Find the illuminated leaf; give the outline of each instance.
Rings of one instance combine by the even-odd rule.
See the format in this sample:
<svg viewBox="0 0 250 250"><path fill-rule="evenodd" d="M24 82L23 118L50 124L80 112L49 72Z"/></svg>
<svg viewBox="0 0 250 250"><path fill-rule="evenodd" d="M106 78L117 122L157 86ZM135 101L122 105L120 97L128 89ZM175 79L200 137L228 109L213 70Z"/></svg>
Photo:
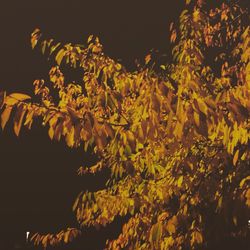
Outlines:
<svg viewBox="0 0 250 250"><path fill-rule="evenodd" d="M13 93L9 95L5 98L5 103L8 105L14 105L20 101L24 101L31 98L31 97L25 94L17 93Z"/></svg>
<svg viewBox="0 0 250 250"><path fill-rule="evenodd" d="M0 93L0 109L2 109L5 101L6 93L7 92L3 91L1 92Z"/></svg>
<svg viewBox="0 0 250 250"><path fill-rule="evenodd" d="M150 232L150 241L152 245L155 244L156 244L156 246L158 245L158 241L159 241L162 235L162 225L159 221L158 223L154 224L151 229Z"/></svg>
<svg viewBox="0 0 250 250"><path fill-rule="evenodd" d="M57 54L55 58L56 61L59 66L60 66L60 65L65 54L65 50L64 49L60 49Z"/></svg>
<svg viewBox="0 0 250 250"><path fill-rule="evenodd" d="M178 187L181 187L182 185L183 180L183 176L180 176L177 182Z"/></svg>
<svg viewBox="0 0 250 250"><path fill-rule="evenodd" d="M14 119L14 131L17 136L19 135L23 120L24 116L26 111L22 105L20 105L17 109Z"/></svg>
<svg viewBox="0 0 250 250"><path fill-rule="evenodd" d="M246 181L250 181L250 176L246 176L248 177L242 179L239 186L241 187L239 188L242 188Z"/></svg>
<svg viewBox="0 0 250 250"><path fill-rule="evenodd" d="M148 64L149 63L151 59L151 55L149 53L145 58L145 64Z"/></svg>
<svg viewBox="0 0 250 250"><path fill-rule="evenodd" d="M191 244L192 246L196 244L201 244L203 242L203 238L202 234L198 231L194 230L196 231L192 232Z"/></svg>
<svg viewBox="0 0 250 250"><path fill-rule="evenodd" d="M239 154L239 150L237 150L234 155L233 160L233 164L235 167L238 160Z"/></svg>
<svg viewBox="0 0 250 250"><path fill-rule="evenodd" d="M12 109L12 108L11 106L7 106L3 112L2 111L1 118L1 124L2 130L4 129L6 124L8 121L9 120Z"/></svg>

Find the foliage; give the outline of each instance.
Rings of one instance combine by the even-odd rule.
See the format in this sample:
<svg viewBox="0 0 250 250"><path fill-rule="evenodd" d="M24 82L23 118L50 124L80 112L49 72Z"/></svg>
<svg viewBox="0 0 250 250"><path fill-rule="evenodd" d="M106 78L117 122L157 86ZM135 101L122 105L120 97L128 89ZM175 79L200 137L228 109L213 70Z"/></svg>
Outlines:
<svg viewBox="0 0 250 250"><path fill-rule="evenodd" d="M201 0L196 1L186 0L186 9L182 12L178 23L170 25L173 48L173 62L167 65L161 65L160 69L154 68L150 53L146 57L144 66L133 72L127 72L123 66L104 54L102 45L97 37L89 36L86 46L58 43L51 39L43 39L40 30L36 28L31 37L32 48L40 46L43 53L55 59L55 64L49 72L50 81L38 80L34 82L34 98L18 93L8 94L1 92L1 125L3 130L10 116L14 112L14 131L17 136L23 124L30 129L35 118L42 117L44 126L48 127L49 137L53 140L64 139L69 147L78 147L83 145L85 151L91 149L97 155L99 160L96 165L89 167L80 167L78 174L93 173L109 168L111 174L104 190L80 193L75 202L73 208L80 227L93 226L104 226L112 222L115 217L130 214L130 218L123 226L122 231L117 239L106 241L106 249L195 249L206 245L217 237L246 237L248 233L247 223L250 204L250 154L249 150L250 126L249 120L250 100L250 33L246 9L241 6L241 1L224 1L214 6ZM55 235L42 236L38 234L33 236L34 243L46 246L68 241L79 235L80 231L75 228ZM62 68L66 65L79 68L83 71L81 82L66 83Z"/></svg>

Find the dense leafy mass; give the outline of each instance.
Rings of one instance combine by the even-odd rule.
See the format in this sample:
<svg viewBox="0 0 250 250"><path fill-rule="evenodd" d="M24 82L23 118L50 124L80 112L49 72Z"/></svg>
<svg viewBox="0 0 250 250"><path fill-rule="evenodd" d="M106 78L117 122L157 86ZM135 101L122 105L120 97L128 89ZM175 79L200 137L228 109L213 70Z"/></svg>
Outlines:
<svg viewBox="0 0 250 250"><path fill-rule="evenodd" d="M170 25L173 48L173 59L171 63L155 68L150 54L145 57L145 65L133 72L127 72L123 66L105 55L98 37L89 36L87 46L57 43L52 39L43 39L40 30L35 30L31 37L32 48L41 46L42 52L56 60L49 73L49 83L39 79L34 82L34 98L18 93L8 94L1 92L1 125L3 130L10 116L14 112L14 132L18 135L23 124L30 129L35 118L42 117L44 126L48 127L49 137L53 140L64 139L69 147L83 146L85 151L91 149L98 157L98 162L93 166L79 168L79 175L101 171L108 167L111 173L105 189L93 193L85 192L80 193L75 202L73 208L79 223L79 229L70 228L57 234L34 235L33 240L36 244L55 245L61 242L67 243L80 234L80 228L88 226L104 226L110 223L118 216L131 215L118 238L114 240L107 240L105 249L195 249L201 247L218 238L228 237L243 238L249 234L247 223L250 205L250 153L249 149L250 127L249 119L250 103L250 30L247 10L241 6L241 1L215 1L214 7L210 2L186 0L186 8L181 14L178 23ZM66 82L62 69L64 65L82 69L82 78L80 82Z"/></svg>

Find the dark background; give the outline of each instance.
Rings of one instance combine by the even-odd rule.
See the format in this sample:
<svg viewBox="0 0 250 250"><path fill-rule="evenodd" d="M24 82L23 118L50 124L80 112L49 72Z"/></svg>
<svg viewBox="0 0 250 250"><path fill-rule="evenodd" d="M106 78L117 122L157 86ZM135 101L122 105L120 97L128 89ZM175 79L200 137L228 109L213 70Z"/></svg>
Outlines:
<svg viewBox="0 0 250 250"><path fill-rule="evenodd" d="M0 90L6 90L10 93L21 91L32 94L32 84L35 79L46 78L51 64L40 52L31 50L30 41L30 34L36 27L40 28L45 35L63 42L84 43L90 34L98 35L104 47L105 54L120 61L131 71L135 68L135 59L143 60L145 56L152 48L158 49L160 54L165 54L165 59L170 56L169 37L169 25L171 21L179 16L182 1L142 1L138 0L130 1L111 1L107 0L85 1L23 1L1 3L0 12L0 49L1 53ZM89 164L93 156L84 153L83 149L69 149L62 143L51 142L47 134L47 130L36 123L30 132L23 128L18 139L14 134L12 121L10 120L5 131L0 133L0 209L1 213L0 226L0 249L25 249L25 231L37 232L54 232L75 224L72 206L75 198L80 191L87 189L93 191L103 187L106 180L100 175L94 178L89 176L79 178L76 174L76 169L83 164ZM114 237L118 234L121 227L121 220L117 219L113 225L97 232L91 229L89 232L85 232L82 240L75 243L75 249L102 249L106 237Z"/></svg>

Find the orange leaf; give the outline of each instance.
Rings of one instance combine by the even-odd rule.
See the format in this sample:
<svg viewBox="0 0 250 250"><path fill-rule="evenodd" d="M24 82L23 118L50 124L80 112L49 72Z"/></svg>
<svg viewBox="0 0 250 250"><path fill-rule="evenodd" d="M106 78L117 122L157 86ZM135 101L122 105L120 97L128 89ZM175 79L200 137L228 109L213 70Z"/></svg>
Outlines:
<svg viewBox="0 0 250 250"><path fill-rule="evenodd" d="M5 127L5 126L9 119L12 109L12 107L8 106L6 108L1 115L1 123L2 131Z"/></svg>
<svg viewBox="0 0 250 250"><path fill-rule="evenodd" d="M14 131L17 136L19 135L23 119L26 111L23 106L19 106L14 118Z"/></svg>
<svg viewBox="0 0 250 250"><path fill-rule="evenodd" d="M234 155L233 160L233 164L235 167L239 156L239 148Z"/></svg>

